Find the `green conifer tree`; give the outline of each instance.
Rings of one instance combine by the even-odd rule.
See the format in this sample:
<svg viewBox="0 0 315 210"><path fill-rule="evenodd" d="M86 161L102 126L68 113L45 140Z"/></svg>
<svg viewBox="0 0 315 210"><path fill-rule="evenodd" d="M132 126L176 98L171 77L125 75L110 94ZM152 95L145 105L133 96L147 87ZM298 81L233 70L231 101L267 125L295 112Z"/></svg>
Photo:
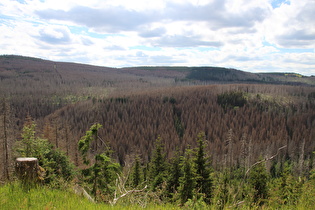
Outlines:
<svg viewBox="0 0 315 210"><path fill-rule="evenodd" d="M183 158L182 165L182 176L181 176L179 181L180 181L179 191L180 201L182 205L190 199L192 199L194 195L196 186L196 173L193 158L193 154L191 149L187 149Z"/></svg>
<svg viewBox="0 0 315 210"><path fill-rule="evenodd" d="M210 203L210 201L212 193L212 189L213 181L211 177L211 174L210 161L208 157L206 157L205 150L205 134L203 133L199 133L198 136L197 140L198 146L197 148L195 160L194 160L196 168L196 188L198 192L202 194L206 203Z"/></svg>
<svg viewBox="0 0 315 210"><path fill-rule="evenodd" d="M263 201L268 198L268 178L269 178L268 174L266 170L265 163L263 162L254 166L251 170L249 176L249 182L253 190L253 202L257 203L257 204L261 205L265 202Z"/></svg>
<svg viewBox="0 0 315 210"><path fill-rule="evenodd" d="M78 143L78 148L81 153L84 162L87 166L91 160L87 159L88 152L92 149L90 149L90 146L92 142L92 141L96 141L98 137L97 135L98 131L98 130L103 126L98 123L97 124L93 124L87 132L86 130L86 135L81 138Z"/></svg>
<svg viewBox="0 0 315 210"><path fill-rule="evenodd" d="M291 174L291 167L292 167L288 161L287 160L284 164L283 171L281 174L280 181L280 196L282 204L292 204L296 205L298 201L298 199L301 193L302 182L297 181L295 177Z"/></svg>
<svg viewBox="0 0 315 210"><path fill-rule="evenodd" d="M131 185L132 187L136 187L140 185L143 179L142 178L142 173L140 159L139 155L137 155L135 159L135 161L132 169L131 178Z"/></svg>
<svg viewBox="0 0 315 210"><path fill-rule="evenodd" d="M176 152L173 158L172 158L168 172L168 175L166 189L166 195L168 198L172 198L177 191L179 186L179 180L182 175L181 166L181 158L182 158L179 153L180 152Z"/></svg>
<svg viewBox="0 0 315 210"><path fill-rule="evenodd" d="M165 154L163 145L159 136L156 140L155 145L155 149L154 149L152 158L150 163L149 174L149 179L151 182L152 188L154 192L157 188L161 188L162 187L162 183L166 180L166 168L167 170L166 156Z"/></svg>
<svg viewBox="0 0 315 210"><path fill-rule="evenodd" d="M115 179L117 178L117 174L120 170L120 165L112 160L110 156L111 152L108 148L108 150L100 154L96 154L94 157L94 164L88 168L81 171L87 183L92 184L92 192L94 196L97 200L101 199L105 201L109 201L111 196L112 196L114 191ZM94 124L86 133L86 135L82 137L78 143L79 151L81 151L83 158L85 164L88 165L90 162L87 157L87 153L89 152L92 141L98 138L97 134L98 130L102 126L99 124Z"/></svg>

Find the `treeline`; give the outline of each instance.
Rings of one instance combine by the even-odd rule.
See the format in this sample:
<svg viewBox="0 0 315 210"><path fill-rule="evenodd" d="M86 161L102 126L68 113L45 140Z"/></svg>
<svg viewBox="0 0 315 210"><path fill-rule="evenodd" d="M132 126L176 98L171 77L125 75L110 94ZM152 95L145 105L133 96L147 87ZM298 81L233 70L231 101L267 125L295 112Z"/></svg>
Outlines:
<svg viewBox="0 0 315 210"><path fill-rule="evenodd" d="M260 79L259 75L252 73L242 71L234 69L230 69L221 67L194 67L196 68L192 68L186 78L189 79L199 80L204 81L219 81L224 82L238 81L236 82L246 81L250 82L250 81L259 83L261 79Z"/></svg>

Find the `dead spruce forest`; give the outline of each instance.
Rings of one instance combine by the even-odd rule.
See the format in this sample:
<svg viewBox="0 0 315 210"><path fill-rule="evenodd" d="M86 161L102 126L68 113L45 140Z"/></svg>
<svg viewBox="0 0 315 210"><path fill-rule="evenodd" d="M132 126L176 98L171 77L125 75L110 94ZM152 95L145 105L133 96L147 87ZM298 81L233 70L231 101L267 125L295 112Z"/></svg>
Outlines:
<svg viewBox="0 0 315 210"><path fill-rule="evenodd" d="M0 59L0 114L1 170L0 178L4 179L6 169L9 165L11 173L16 155L14 151L15 143L22 139L21 132L26 119L32 118L36 124L36 135L46 138L52 145L65 153L76 166L83 167L83 160L78 148L78 142L94 123L102 124L97 134L102 141L92 143L93 151L103 151L109 146L113 151L112 156L122 166L132 164L135 156L139 157L143 166L152 159L155 142L158 137L164 146L166 158L173 158L176 151L182 152L189 148L197 147L197 135L202 132L206 141L205 151L211 157L211 165L214 170L222 170L227 167L249 167L260 159L278 155L271 161L266 162L266 168L270 171L274 164L289 160L293 162L293 170L295 174L306 175L314 168L315 134L315 78L291 73L263 73L257 74L219 67L149 67L111 68L64 62L56 62L34 58L10 55L2 55Z"/></svg>

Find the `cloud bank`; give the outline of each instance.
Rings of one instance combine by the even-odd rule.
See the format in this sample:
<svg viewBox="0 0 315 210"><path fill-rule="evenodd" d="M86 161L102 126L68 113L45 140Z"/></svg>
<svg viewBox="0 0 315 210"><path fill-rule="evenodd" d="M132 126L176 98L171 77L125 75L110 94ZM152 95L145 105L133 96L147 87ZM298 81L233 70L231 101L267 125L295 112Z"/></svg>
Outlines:
<svg viewBox="0 0 315 210"><path fill-rule="evenodd" d="M69 61L116 67L127 66L153 65L218 66L230 67L253 72L281 71L301 73L305 75L315 75L315 26L313 22L315 18L315 0L241 0L237 1L229 0L161 0L152 1L138 0L133 1L119 0L62 1L56 0L27 0L21 1L3 0L0 4L0 35L1 45L0 54L15 54L39 57L59 61Z"/></svg>

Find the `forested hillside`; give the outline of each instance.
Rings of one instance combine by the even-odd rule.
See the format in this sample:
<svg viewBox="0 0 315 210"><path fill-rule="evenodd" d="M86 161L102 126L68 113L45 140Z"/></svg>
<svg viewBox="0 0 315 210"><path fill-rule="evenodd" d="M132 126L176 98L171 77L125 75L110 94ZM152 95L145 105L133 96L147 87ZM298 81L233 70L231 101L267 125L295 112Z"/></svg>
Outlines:
<svg viewBox="0 0 315 210"><path fill-rule="evenodd" d="M315 86L315 77L306 77L301 75L280 73L276 74L255 74L232 69L213 67L143 67L123 68L119 69L71 63L57 62L28 57L9 55L4 55L0 57L0 85L1 97L10 98L11 108L13 108L19 126L28 113L36 119L40 119L48 115L67 104L73 103L91 98L96 98L117 97L126 95L136 92L154 91L160 88L168 87L198 85L202 84L233 83L260 83L283 84L289 84Z"/></svg>
<svg viewBox="0 0 315 210"><path fill-rule="evenodd" d="M305 144L307 159L314 147L312 139L314 137L314 100L313 96L314 88L303 86L239 85L227 85L193 86L198 80L222 82L242 80L261 83L260 79L262 74L253 74L231 69L208 67L193 68L189 67L145 67L117 69L70 63L63 63L19 56L0 56L1 97L3 102L2 116L5 112L10 118L10 133L15 134L12 139L19 138L19 133L25 118L29 115L38 122L40 130L56 146L68 151L73 160L76 155L76 144L80 137L90 125L97 122L105 126L100 132L103 138L111 144L120 163L124 162L127 155L140 153L145 161L149 160L154 140L160 135L166 145L169 158L177 147L183 150L188 144L192 144L198 132L205 132L209 142L208 148L213 158L213 164L220 166L224 156L228 154L233 162L228 164L235 165L241 162L241 150L251 149L251 161L255 161L258 157L273 154L280 146L287 145L286 155L293 158L298 158L301 144ZM243 107L231 106L226 107L218 103L218 95L234 91L244 93L245 103ZM288 78L295 78L296 82L303 83L305 77L291 74L279 74L273 74L273 82L279 80L284 75ZM225 143L233 145L227 148L234 148L232 153L226 149ZM313 77L307 77L309 83ZM243 148L245 143L248 148Z"/></svg>
<svg viewBox="0 0 315 210"><path fill-rule="evenodd" d="M305 145L304 158L309 159L315 147L314 139L315 135L314 125L315 121L315 101L312 97L314 89L297 87L283 86L249 85L212 85L186 88L167 89L158 93L150 93L128 96L120 98L108 98L96 100L90 100L62 108L46 118L46 123L51 127L57 126L59 139L65 139L64 135L71 135L73 140L71 152L76 146L76 142L93 123L97 122L105 126L100 131L99 135L110 143L119 160L123 164L127 155L140 154L145 161L149 161L155 140L159 135L165 144L167 154L170 158L177 147L183 151L189 145L194 146L196 137L199 132L204 132L208 141L207 149L212 157L214 166L218 168L223 167L224 161L231 166L236 166L248 159L250 165L260 157L269 156L277 152L278 148L287 145L286 149L279 158L291 158L295 160L299 158L302 145ZM231 103L231 107L218 104L218 96L227 92L228 93L240 92L245 99L245 103L241 106L233 105L234 101L224 103ZM65 147L66 142L59 140L58 146Z"/></svg>
<svg viewBox="0 0 315 210"><path fill-rule="evenodd" d="M290 176L300 191L314 175L315 127L315 95L314 78L291 73L257 74L217 67L153 67L111 68L72 63L56 62L20 56L0 56L0 136L1 172L0 179L4 180L12 174L14 158L20 155L30 154L39 156L40 161L46 169L45 183L58 186L74 177L72 162L80 172L76 182L84 183L98 201L113 201L116 179L133 188L149 185L147 192L153 193L148 199L171 202L180 201L181 205L194 198L200 199L206 203L220 202L220 207L248 198L246 192L251 195L250 203L262 205L270 194L266 192L251 191L248 186L258 187L259 183L251 183L251 179L243 186L248 177L255 177L255 173L266 173L265 185L268 176L272 177L270 189L278 189L281 177ZM30 144L34 145L33 153L20 149ZM194 183L195 191L186 191L186 183ZM186 181L188 174L196 174L195 178ZM167 178L167 173L173 175ZM121 180L126 175L126 181Z"/></svg>
<svg viewBox="0 0 315 210"><path fill-rule="evenodd" d="M55 62L33 58L18 56L0 56L0 85L1 97L5 97L10 98L11 105L18 120L25 118L28 112L33 118L38 119L42 118L65 105L88 99L93 97L104 98L112 95L115 96L120 94L124 94L145 89L157 88L161 86L169 85L171 79L159 79L153 76L138 76L121 70L110 68L71 63Z"/></svg>

